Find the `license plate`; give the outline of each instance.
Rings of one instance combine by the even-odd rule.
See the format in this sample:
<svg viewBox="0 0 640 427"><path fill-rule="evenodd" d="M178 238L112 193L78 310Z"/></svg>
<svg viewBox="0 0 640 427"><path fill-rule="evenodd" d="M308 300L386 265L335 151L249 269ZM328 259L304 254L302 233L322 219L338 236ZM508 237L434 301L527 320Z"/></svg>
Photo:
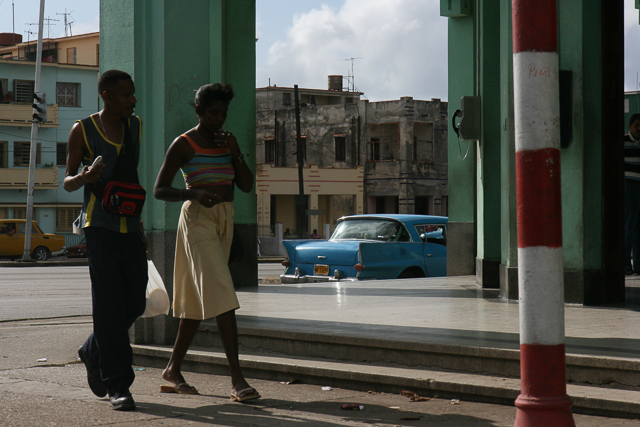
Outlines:
<svg viewBox="0 0 640 427"><path fill-rule="evenodd" d="M327 265L315 265L314 268L314 273L320 275L328 275L329 273L329 266Z"/></svg>

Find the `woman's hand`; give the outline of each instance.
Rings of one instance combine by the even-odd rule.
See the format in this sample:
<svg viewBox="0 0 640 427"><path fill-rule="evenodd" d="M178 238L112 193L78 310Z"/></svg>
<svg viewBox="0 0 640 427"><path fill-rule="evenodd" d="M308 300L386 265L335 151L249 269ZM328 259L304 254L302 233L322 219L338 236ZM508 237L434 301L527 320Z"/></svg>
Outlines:
<svg viewBox="0 0 640 427"><path fill-rule="evenodd" d="M193 189L189 190L185 190L188 191L195 196L193 197L189 197L189 199L198 201L201 205L205 207L210 208L217 204L221 203L223 201L222 197L218 194L211 191L198 189Z"/></svg>
<svg viewBox="0 0 640 427"><path fill-rule="evenodd" d="M214 133L214 141L218 146L227 148L230 150L232 157L236 158L241 155L241 151L235 136L230 132L220 129Z"/></svg>

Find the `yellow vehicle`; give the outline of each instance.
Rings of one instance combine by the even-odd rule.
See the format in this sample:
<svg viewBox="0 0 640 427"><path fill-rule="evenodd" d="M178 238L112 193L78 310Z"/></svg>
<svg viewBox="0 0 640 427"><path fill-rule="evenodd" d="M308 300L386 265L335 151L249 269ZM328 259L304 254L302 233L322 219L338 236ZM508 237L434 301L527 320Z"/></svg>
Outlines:
<svg viewBox="0 0 640 427"><path fill-rule="evenodd" d="M16 258L21 256L24 252L26 219L0 219L0 257L9 257ZM46 234L42 232L36 223L36 221L32 221L31 240L31 245L32 257L38 261L46 261L50 256L64 254L65 250L65 240L64 236L55 234Z"/></svg>

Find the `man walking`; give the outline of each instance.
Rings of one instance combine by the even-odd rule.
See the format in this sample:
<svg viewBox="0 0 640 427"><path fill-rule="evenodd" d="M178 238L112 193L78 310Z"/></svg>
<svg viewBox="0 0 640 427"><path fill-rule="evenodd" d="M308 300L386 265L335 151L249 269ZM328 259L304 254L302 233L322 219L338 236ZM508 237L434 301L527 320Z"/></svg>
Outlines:
<svg viewBox="0 0 640 427"><path fill-rule="evenodd" d="M144 189L138 188L142 196L122 203L121 197L110 197L110 188L115 184L127 183L123 188L134 187L138 182L137 169L140 151L141 120L133 114L136 102L134 84L130 75L118 70L109 70L101 75L98 84L98 91L104 106L101 111L76 122L69 135L67 165L63 186L66 191L72 192L84 187L83 207L75 226L84 230L87 245L92 288L93 332L77 352L86 367L89 385L93 393L100 397L109 395L113 410L135 410L135 402L129 390L135 376L131 365L133 355L129 340L128 330L145 309L145 295L148 278L145 243L139 215L144 201ZM82 163L81 173L76 172Z"/></svg>
<svg viewBox="0 0 640 427"><path fill-rule="evenodd" d="M625 134L624 138L625 186L625 274L629 275L635 273L640 274L640 231L638 221L640 214L640 113L635 113L630 117L629 128L629 132ZM633 266L631 261L633 257Z"/></svg>

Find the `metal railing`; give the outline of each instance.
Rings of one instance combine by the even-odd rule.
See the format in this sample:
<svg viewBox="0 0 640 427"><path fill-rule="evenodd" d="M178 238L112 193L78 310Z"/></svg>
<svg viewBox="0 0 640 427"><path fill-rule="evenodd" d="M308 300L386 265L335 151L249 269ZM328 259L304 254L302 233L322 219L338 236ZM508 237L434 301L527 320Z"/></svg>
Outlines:
<svg viewBox="0 0 640 427"><path fill-rule="evenodd" d="M84 236L84 234L80 234L66 233L58 232L60 233L55 233L58 234L63 235L65 238L65 247L69 248L68 247L76 245L80 243Z"/></svg>

